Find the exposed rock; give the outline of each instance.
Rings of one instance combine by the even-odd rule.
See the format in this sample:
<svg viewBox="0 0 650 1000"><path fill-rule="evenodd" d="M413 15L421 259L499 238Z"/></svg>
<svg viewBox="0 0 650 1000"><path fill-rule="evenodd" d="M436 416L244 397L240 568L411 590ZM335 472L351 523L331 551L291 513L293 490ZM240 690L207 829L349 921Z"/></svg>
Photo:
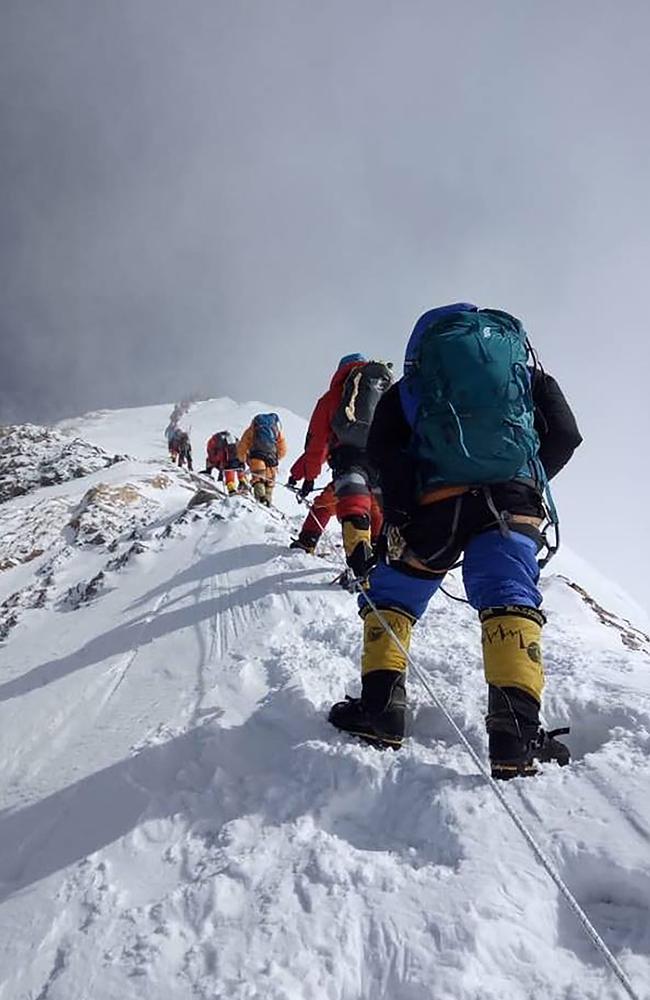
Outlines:
<svg viewBox="0 0 650 1000"><path fill-rule="evenodd" d="M146 497L137 487L130 483L119 485L98 484L87 491L68 523L74 534L75 542L84 545L97 545L106 544L110 547L114 539L137 532L142 524L152 519L158 511L158 505L152 500Z"/></svg>
<svg viewBox="0 0 650 1000"><path fill-rule="evenodd" d="M6 570L39 557L57 541L69 518L70 504L62 498L52 497L21 505L17 508L6 506L0 508L0 571Z"/></svg>
<svg viewBox="0 0 650 1000"><path fill-rule="evenodd" d="M125 460L125 456L110 455L102 449L79 438L71 438L57 430L31 424L0 426L0 504L14 497L25 495L40 487L51 486L82 477Z"/></svg>
<svg viewBox="0 0 650 1000"><path fill-rule="evenodd" d="M106 580L104 572L102 570L89 580L80 582L69 589L60 601L60 606L62 609L75 610L84 604L88 603L99 595L106 588Z"/></svg>
<svg viewBox="0 0 650 1000"><path fill-rule="evenodd" d="M565 583L580 596L585 603L592 609L602 623L615 629L619 632L622 643L629 649L645 651L650 654L650 637L626 620L602 607L583 587L564 576L561 576Z"/></svg>

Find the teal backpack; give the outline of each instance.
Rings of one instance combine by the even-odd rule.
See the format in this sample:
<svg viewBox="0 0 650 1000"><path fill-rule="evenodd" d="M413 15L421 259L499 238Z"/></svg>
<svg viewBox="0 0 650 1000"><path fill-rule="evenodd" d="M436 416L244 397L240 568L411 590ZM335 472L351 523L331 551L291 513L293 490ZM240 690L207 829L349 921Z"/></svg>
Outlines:
<svg viewBox="0 0 650 1000"><path fill-rule="evenodd" d="M521 478L532 480L543 490L546 481L543 468L538 458L539 441L535 426L530 372L527 365L529 351L526 332L519 320L502 311L476 308L467 303L429 311L419 319L408 345L400 394L404 411L413 431L411 451L418 464L418 485L421 492L444 485L485 485Z"/></svg>

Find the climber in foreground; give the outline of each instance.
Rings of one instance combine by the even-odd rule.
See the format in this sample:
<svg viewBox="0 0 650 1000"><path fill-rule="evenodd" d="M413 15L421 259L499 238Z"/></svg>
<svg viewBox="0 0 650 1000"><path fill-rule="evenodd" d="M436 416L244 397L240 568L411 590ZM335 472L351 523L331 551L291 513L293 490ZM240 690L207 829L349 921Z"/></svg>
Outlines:
<svg viewBox="0 0 650 1000"><path fill-rule="evenodd" d="M285 457L287 450L286 442L279 417L276 413L256 414L237 445L237 456L240 461L247 464L250 470L253 494L260 503L267 506L271 505L279 462Z"/></svg>
<svg viewBox="0 0 650 1000"><path fill-rule="evenodd" d="M404 736L406 704L406 658L413 626L460 555L466 594L481 621L484 671L488 689L486 725L492 776L500 779L535 774L535 760L570 761L568 747L540 728L539 713L544 681L541 648L542 613L537 554L545 543L541 530L548 514L543 495L548 481L560 471L582 440L572 413L556 381L539 367L520 321L506 313L461 303L427 311L417 322L407 346L403 376L382 398L375 413L367 444L369 460L377 467L383 495L385 556L372 573L367 594L376 611L361 593L358 600L364 624L361 697L334 704L328 717L334 726L381 746L400 747Z"/></svg>
<svg viewBox="0 0 650 1000"><path fill-rule="evenodd" d="M382 517L377 503L376 474L368 457L366 446L370 426L377 404L392 382L391 366L377 361L369 361L360 354L354 353L341 358L328 390L318 401L310 419L303 457L292 469L294 482L304 480L298 495L307 498L326 461L332 467L337 519L341 522L346 562L356 577L364 577L374 562L371 524Z"/></svg>
<svg viewBox="0 0 650 1000"><path fill-rule="evenodd" d="M248 481L244 463L238 458L237 451L238 442L229 431L224 430L211 436L207 443L206 450L207 450L205 474L211 476L213 468L217 470L219 477L219 481L224 481L228 494L249 492Z"/></svg>

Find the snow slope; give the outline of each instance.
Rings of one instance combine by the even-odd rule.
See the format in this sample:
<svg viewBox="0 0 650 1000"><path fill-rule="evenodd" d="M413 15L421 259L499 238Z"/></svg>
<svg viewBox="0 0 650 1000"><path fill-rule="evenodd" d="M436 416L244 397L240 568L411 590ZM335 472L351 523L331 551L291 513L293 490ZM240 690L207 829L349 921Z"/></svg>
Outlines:
<svg viewBox="0 0 650 1000"><path fill-rule="evenodd" d="M232 1000L609 1000L625 995L477 770L415 679L411 682L412 737L400 754L379 753L338 735L326 722L327 708L346 691L357 692L360 628L352 597L329 585L340 563L333 529L322 560L287 550L292 523L239 497L185 511L195 483L166 462L163 431L171 406L94 414L65 424L64 430L131 459L72 481L42 488L0 506L0 526L42 534L44 552L0 573L0 609L10 623L0 651L0 1000ZM548 721L572 723L573 766L505 786L504 793L534 833L631 979L639 996L650 997L650 646L639 625L620 619L621 595L614 587L610 609L603 580L595 602L565 553L560 570L545 577ZM482 756L484 696L476 615L440 595L417 630L413 654ZM201 441L223 425L239 431L262 404L198 403L187 415L199 467ZM305 422L283 412L293 457L300 451ZM280 488L277 499L298 526L294 497Z"/></svg>

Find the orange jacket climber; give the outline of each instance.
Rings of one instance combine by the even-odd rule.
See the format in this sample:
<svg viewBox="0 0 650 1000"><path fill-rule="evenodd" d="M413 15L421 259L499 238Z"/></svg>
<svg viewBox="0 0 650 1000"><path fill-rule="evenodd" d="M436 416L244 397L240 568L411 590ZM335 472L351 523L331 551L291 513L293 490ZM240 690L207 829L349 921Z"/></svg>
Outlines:
<svg viewBox="0 0 650 1000"><path fill-rule="evenodd" d="M250 469L254 496L260 503L270 506L279 462L287 455L287 445L279 418L275 413L256 415L240 439L237 450L238 459L247 463Z"/></svg>

